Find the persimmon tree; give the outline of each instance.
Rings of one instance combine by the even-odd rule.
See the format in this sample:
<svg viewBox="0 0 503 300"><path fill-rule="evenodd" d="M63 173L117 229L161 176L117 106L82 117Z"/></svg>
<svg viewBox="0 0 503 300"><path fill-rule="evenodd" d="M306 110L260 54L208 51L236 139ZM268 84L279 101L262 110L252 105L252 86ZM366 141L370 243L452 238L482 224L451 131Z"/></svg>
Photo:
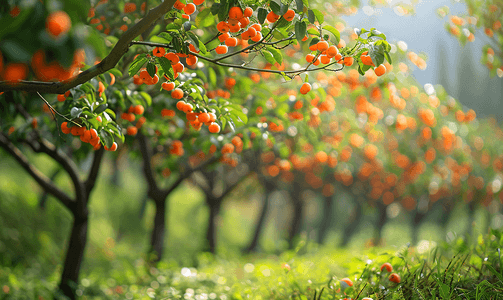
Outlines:
<svg viewBox="0 0 503 300"><path fill-rule="evenodd" d="M485 65L490 72L491 76L497 75L499 78L503 77L503 30L502 26L503 4L499 1L483 1L465 0L461 2L467 5L467 12L461 15L450 15L450 10L448 6L440 7L437 11L438 16L442 18L449 16L448 20L445 24L446 30L464 46L469 42L474 42L478 36L486 43L482 48L481 63Z"/></svg>
<svg viewBox="0 0 503 300"><path fill-rule="evenodd" d="M349 48L341 38L339 30L326 22L324 14L306 1L287 2L222 1L215 3L200 1L189 3L177 1L114 2L56 1L10 2L2 6L0 54L0 100L2 104L1 133L2 147L19 162L44 190L54 196L73 212L74 224L59 289L68 297L73 298L87 238L88 205L103 153L100 148L114 152L125 140L125 135L135 136L149 120L143 116L145 109L151 110L152 101L167 97L166 109L183 111L194 129L210 133L224 133L246 123L247 119L240 102L222 101L206 95L217 88L217 74L233 76L229 68L238 71L275 73L288 80L310 72L324 70L337 71L353 65L355 56L366 50L377 67L388 59L390 47L383 34L374 29L359 31L366 36L360 38ZM72 179L76 195L74 200L34 167L21 151L24 143L37 152L45 152L65 169ZM82 182L71 159L61 154L60 149L66 146L80 155L74 160L95 156L90 178ZM308 52L310 61L305 62L302 54L300 68L285 69L284 49L295 46L294 51ZM362 73L372 66L359 64ZM168 136L172 133L163 127L161 134ZM233 81L231 77L226 83L232 88ZM301 91L307 92L306 83ZM191 78L194 72L199 79Z"/></svg>

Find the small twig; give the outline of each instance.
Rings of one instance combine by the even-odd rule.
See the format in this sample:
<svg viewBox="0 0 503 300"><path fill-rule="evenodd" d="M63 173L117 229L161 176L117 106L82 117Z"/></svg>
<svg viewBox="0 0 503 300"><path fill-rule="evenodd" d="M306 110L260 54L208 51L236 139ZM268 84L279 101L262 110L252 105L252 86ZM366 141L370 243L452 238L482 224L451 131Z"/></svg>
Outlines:
<svg viewBox="0 0 503 300"><path fill-rule="evenodd" d="M68 121L71 122L76 125L80 127L82 127L83 126L79 124L60 113L52 107L46 99L38 92L37 93L45 103L50 109L52 113L54 118L56 119L54 113L55 113L63 118ZM58 125L59 127L59 124Z"/></svg>

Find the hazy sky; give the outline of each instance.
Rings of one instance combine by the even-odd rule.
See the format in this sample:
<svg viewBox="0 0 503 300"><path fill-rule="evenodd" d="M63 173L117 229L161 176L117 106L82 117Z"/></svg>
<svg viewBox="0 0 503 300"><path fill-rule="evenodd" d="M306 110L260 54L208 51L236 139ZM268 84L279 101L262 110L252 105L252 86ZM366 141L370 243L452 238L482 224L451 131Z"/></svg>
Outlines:
<svg viewBox="0 0 503 300"><path fill-rule="evenodd" d="M488 41L484 33L476 35L475 43L468 43L463 49L458 41L445 30L445 23L449 18L440 18L436 13L437 8L447 5L450 9L451 14L465 15L466 11L466 6L451 0L421 0L416 6L416 15L399 16L392 8L376 9L372 15L365 14L373 9L363 7L355 16L343 17L348 26L367 29L374 27L387 35L389 42L405 41L409 49L417 53L426 53L428 57L426 71L415 68L413 75L421 85L428 83L439 84L437 61L438 57L437 52L439 50L438 43L443 43L449 56L447 64L449 68L449 74L453 74L452 78L449 78L452 83L457 81L455 70L463 52L467 52L472 55L476 66L472 73L477 75L484 83L489 82L489 89L493 89L492 93L480 92L484 96L475 104L469 99L463 99L462 95L458 95L461 102L480 112L485 111L493 112L499 119L503 119L503 98L501 94L501 87L503 83L503 78L490 78L487 69L479 63L482 51L482 46ZM460 91L447 91L455 97ZM392 3L407 2L403 1L391 0ZM368 3L366 0L361 2ZM479 88L475 85L474 89Z"/></svg>

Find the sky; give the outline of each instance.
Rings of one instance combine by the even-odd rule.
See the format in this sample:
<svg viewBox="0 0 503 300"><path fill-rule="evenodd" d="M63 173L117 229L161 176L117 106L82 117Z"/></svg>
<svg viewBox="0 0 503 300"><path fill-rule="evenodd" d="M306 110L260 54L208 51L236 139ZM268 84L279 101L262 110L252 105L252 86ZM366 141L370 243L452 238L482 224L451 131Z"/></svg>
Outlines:
<svg viewBox="0 0 503 300"><path fill-rule="evenodd" d="M445 23L449 18L440 18L436 13L437 8L447 5L450 9L450 14L464 15L466 11L466 5L452 0L419 0L416 6L416 15L399 16L392 8L385 7L375 9L374 13L369 15L370 8L363 5L356 15L343 17L347 25L356 28L369 28L374 27L387 35L389 42L403 41L407 43L408 49L417 53L425 53L428 57L428 66L424 71L414 67L413 75L422 86L427 83L436 84L440 83L438 64L439 43L443 43L449 56L447 64L449 68L448 74L454 74L448 81L457 82L456 70L463 52L467 52L472 56L476 66L472 72L490 83L489 87L493 89L491 93L481 92L485 95L475 104L457 91L446 88L448 93L456 98L469 108L473 108L477 113L490 112L501 121L503 117L503 98L500 91L503 83L503 79L496 77L490 78L487 69L479 63L483 45L486 44L485 35L481 34L477 35L474 43L469 43L463 48L458 41L445 30ZM391 4L411 2L400 0L390 0ZM368 2L364 0L364 4Z"/></svg>

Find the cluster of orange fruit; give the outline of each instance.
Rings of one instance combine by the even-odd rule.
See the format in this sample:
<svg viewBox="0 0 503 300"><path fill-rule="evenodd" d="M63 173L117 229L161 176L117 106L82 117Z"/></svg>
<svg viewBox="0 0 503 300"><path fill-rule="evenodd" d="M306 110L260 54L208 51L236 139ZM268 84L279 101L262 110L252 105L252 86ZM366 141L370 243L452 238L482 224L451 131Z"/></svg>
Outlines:
<svg viewBox="0 0 503 300"><path fill-rule="evenodd" d="M93 128L89 129L83 126L76 126L68 127L68 122L63 122L61 125L61 131L65 134L70 134L70 133L74 136L79 136L81 141L85 143L89 143L96 151L101 148L100 138L97 131ZM110 151L116 151L117 147L117 143L113 142L112 146L109 148L104 145L105 150ZM103 120L98 115L97 119L100 123Z"/></svg>
<svg viewBox="0 0 503 300"><path fill-rule="evenodd" d="M125 112L121 114L121 119L131 122L134 122L136 118L136 115L141 115L144 113L144 109L143 105L137 105L135 106L131 106L128 108L128 112ZM135 136L140 128L141 128L146 121L146 117L140 117L137 121L135 125L129 125L126 130L127 134L131 136Z"/></svg>
<svg viewBox="0 0 503 300"><path fill-rule="evenodd" d="M178 0L174 3L173 7L176 9L181 10L185 13L183 15L182 13L182 18L189 19L190 19L190 15L192 15L196 10L196 5L201 5L206 0L194 0L193 3L191 3L185 4Z"/></svg>
<svg viewBox="0 0 503 300"><path fill-rule="evenodd" d="M234 153L238 154L242 152L243 148L243 143L241 138L243 134L238 134L232 138L231 143L228 143L224 144L221 150L222 156L220 159L220 162L228 165L233 167L237 166L237 159L230 156L230 154Z"/></svg>
<svg viewBox="0 0 503 300"><path fill-rule="evenodd" d="M77 74L79 66L80 68L85 58L84 50L77 50L74 55L73 64L68 68L64 68L58 63L54 61L48 64L45 61L45 55L43 50L39 50L33 55L31 63L32 68L38 78L43 81L57 80L58 81L66 80ZM53 11L46 19L46 32L53 39L58 40L71 29L71 20L67 13L63 11ZM14 83L28 78L29 68L27 64L20 62L11 62L5 65L3 69L3 59L0 52L0 79ZM14 17L18 15L17 14L12 16Z"/></svg>
<svg viewBox="0 0 503 300"><path fill-rule="evenodd" d="M181 141L177 140L176 140L172 142L170 148L170 153L174 155L181 156L184 154L183 144Z"/></svg>
<svg viewBox="0 0 503 300"><path fill-rule="evenodd" d="M196 130L200 130L203 124L207 126L210 133L216 133L220 132L220 126L216 121L216 116L214 113L200 112L198 113L193 111L193 107L192 104L184 102L186 101L179 100L176 105L177 109L186 113L186 117L192 127Z"/></svg>

